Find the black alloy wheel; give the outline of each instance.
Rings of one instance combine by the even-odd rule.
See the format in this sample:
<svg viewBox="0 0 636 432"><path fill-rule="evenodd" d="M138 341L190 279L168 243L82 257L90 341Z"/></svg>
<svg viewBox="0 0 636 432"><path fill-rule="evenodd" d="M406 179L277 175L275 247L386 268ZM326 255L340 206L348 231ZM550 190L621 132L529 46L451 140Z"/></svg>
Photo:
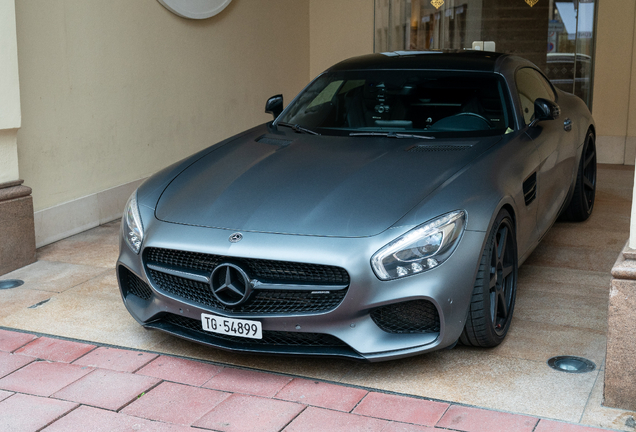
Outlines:
<svg viewBox="0 0 636 432"><path fill-rule="evenodd" d="M597 170L595 139L592 132L588 131L583 148L575 185L573 195L569 204L563 211L561 219L569 221L581 222L587 220L590 216L593 209L595 198Z"/></svg>
<svg viewBox="0 0 636 432"><path fill-rule="evenodd" d="M508 237L514 234L510 221L506 219L500 225L495 236L495 242L491 252L489 289L491 321L493 325L495 333L500 336L506 335L504 329L506 329L510 319L513 299L513 295L516 285L516 261L515 257L514 244Z"/></svg>
<svg viewBox="0 0 636 432"><path fill-rule="evenodd" d="M505 337L509 329L513 313L516 295L518 268L517 256L516 235L512 219L508 211L502 209L498 214L483 251L479 269L473 291L466 324L460 340L465 345L485 347L493 347L499 345Z"/></svg>
<svg viewBox="0 0 636 432"><path fill-rule="evenodd" d="M588 135L583 153L583 173L584 203L584 208L588 217L591 213L593 208L595 196L597 167L596 166L596 152L593 134Z"/></svg>

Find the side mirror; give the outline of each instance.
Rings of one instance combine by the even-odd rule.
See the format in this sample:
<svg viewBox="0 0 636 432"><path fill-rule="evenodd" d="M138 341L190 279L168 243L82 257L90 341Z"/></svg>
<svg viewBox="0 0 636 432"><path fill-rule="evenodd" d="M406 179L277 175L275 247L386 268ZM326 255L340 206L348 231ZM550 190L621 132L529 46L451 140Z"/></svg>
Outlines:
<svg viewBox="0 0 636 432"><path fill-rule="evenodd" d="M270 97L267 101L265 111L267 113L271 113L275 119L280 115L283 110L283 96L280 94Z"/></svg>
<svg viewBox="0 0 636 432"><path fill-rule="evenodd" d="M538 122L546 120L555 120L559 118L561 111L559 106L554 102L550 100L542 98L537 98L534 103L534 119L529 126L531 127L535 126Z"/></svg>

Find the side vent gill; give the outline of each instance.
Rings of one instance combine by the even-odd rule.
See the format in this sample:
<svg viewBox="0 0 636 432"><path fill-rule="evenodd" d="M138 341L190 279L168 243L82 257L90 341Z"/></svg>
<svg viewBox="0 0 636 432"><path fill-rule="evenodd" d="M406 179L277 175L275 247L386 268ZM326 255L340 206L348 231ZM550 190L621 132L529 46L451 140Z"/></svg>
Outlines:
<svg viewBox="0 0 636 432"><path fill-rule="evenodd" d="M536 171L530 177L523 182L523 189L525 204L527 207L536 197Z"/></svg>
<svg viewBox="0 0 636 432"><path fill-rule="evenodd" d="M406 149L407 152L441 152L456 151L467 150L473 146L467 145L415 145Z"/></svg>
<svg viewBox="0 0 636 432"><path fill-rule="evenodd" d="M289 145L292 141L292 140L283 139L271 137L264 135L254 140L257 142L272 145L283 147L285 147Z"/></svg>

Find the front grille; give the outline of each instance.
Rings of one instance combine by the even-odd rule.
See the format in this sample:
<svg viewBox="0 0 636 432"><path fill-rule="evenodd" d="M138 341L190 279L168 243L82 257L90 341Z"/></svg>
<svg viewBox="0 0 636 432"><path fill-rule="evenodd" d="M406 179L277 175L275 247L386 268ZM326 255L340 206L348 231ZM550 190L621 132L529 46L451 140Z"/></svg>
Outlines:
<svg viewBox="0 0 636 432"><path fill-rule="evenodd" d="M410 333L435 333L440 331L440 321L437 309L431 302L424 300L415 300L413 301L403 302L377 308L372 311L370 315L376 325L386 332L399 334Z"/></svg>
<svg viewBox="0 0 636 432"><path fill-rule="evenodd" d="M317 333L307 333L272 331L262 331L263 339L253 339L220 334L208 332L202 329L202 324L200 320L193 319L172 314L166 314L163 321L176 327L197 332L210 342L213 343L217 340L227 341L240 345L260 345L298 347L346 347L347 345L339 339L330 335Z"/></svg>
<svg viewBox="0 0 636 432"><path fill-rule="evenodd" d="M216 255L155 248L147 248L144 253L145 262L151 262L189 269L203 271L211 273L217 265L227 261L237 261L251 277L262 281L284 283L308 283L338 285L349 285L349 276L345 269L339 267L313 264L255 259L239 259Z"/></svg>
<svg viewBox="0 0 636 432"><path fill-rule="evenodd" d="M347 290L332 291L328 294L313 294L309 291L277 290L263 290L254 292L247 303L236 306L227 306L217 300L208 284L174 276L148 269L148 274L157 288L162 291L204 306L237 313L268 314L310 312L320 312L333 309L343 300ZM318 291L320 286L316 286Z"/></svg>
<svg viewBox="0 0 636 432"><path fill-rule="evenodd" d="M119 278L125 297L129 294L134 295L144 300L148 300L152 296L152 292L149 286L132 272L125 267L119 265Z"/></svg>
<svg viewBox="0 0 636 432"><path fill-rule="evenodd" d="M213 294L211 288L208 284L169 274L147 268L147 273L153 284L159 291L192 302L201 306L235 313L252 314L320 313L335 309L343 300L349 288L338 290L321 290L322 285L349 285L349 274L342 268L322 265L253 259L237 259L214 255L154 248L149 248L144 253L145 261L179 268L187 271L212 272L217 265L229 261L238 263L252 278L256 278L263 282L283 284L287 283L315 285L319 295L306 290L260 290L256 289L245 303L235 306L224 305Z"/></svg>

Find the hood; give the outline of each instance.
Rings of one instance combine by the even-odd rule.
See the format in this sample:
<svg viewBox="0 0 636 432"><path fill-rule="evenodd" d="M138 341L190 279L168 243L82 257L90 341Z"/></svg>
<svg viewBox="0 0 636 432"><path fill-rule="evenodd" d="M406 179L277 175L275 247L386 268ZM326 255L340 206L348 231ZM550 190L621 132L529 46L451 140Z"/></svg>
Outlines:
<svg viewBox="0 0 636 432"><path fill-rule="evenodd" d="M431 140L370 137L343 137L303 135L291 132L287 134L247 135L221 146L200 159L176 177L163 192L156 207L156 218L166 222L241 231L323 236L354 237L372 236L389 228L446 180L497 141L500 137L491 137L480 140Z"/></svg>

